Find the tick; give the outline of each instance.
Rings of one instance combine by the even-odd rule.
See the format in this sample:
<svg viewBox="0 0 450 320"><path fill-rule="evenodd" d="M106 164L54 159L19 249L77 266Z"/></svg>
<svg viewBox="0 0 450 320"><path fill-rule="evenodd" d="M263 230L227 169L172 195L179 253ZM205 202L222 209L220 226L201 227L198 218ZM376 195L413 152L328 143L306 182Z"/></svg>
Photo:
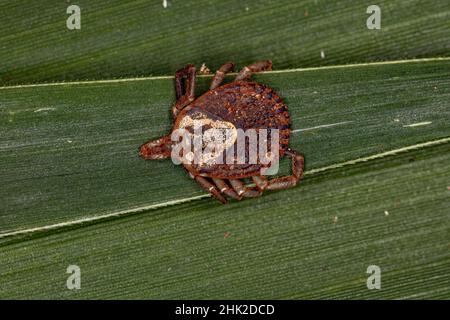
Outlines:
<svg viewBox="0 0 450 320"><path fill-rule="evenodd" d="M270 166L258 158L255 163L236 163L237 153L232 160L222 163L203 160L198 162L182 163L189 174L201 187L222 203L227 203L226 196L240 201L243 197L258 197L266 190L286 189L295 186L302 175L304 166L304 159L302 155L289 148L290 132L290 118L287 106L274 90L263 84L251 81L252 74L272 69L272 62L269 60L257 62L243 68L232 82L222 85L225 75L234 70L234 63L228 62L221 66L216 72L212 80L209 91L196 98L195 93L196 67L190 64L175 73L176 102L172 109L174 121L171 133L161 138L147 142L140 147L139 153L142 158L149 160L173 157L173 150L176 143L173 139L172 133L176 130L183 129L194 133L194 121L200 121L206 128L225 128L233 133L224 139L222 145L223 151L231 149L236 150L237 138L232 134L240 129L244 131L252 129L259 133L263 129L278 132L277 147L279 159L285 155L292 159L292 175L269 179L266 175L260 174ZM249 178L253 180L254 186L247 185L242 179ZM247 150L244 158L248 161L249 155ZM249 143L245 139L247 148ZM267 142L275 145L273 141Z"/></svg>

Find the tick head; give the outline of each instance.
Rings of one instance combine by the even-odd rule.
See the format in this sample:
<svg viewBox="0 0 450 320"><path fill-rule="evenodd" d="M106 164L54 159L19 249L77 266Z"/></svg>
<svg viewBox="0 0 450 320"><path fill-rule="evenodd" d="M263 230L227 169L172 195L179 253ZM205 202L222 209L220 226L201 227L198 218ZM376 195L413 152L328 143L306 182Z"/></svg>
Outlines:
<svg viewBox="0 0 450 320"><path fill-rule="evenodd" d="M139 150L139 154L142 158L150 160L167 158L171 156L171 152L172 144L170 135L158 139L150 141L142 145Z"/></svg>

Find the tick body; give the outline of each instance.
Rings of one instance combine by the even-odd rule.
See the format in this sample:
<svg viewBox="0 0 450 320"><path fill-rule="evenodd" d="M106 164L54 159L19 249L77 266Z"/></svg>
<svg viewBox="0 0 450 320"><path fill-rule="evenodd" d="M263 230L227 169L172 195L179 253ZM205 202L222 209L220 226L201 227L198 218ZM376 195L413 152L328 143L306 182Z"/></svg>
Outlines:
<svg viewBox="0 0 450 320"><path fill-rule="evenodd" d="M271 70L272 64L270 60L257 62L242 69L233 82L221 86L226 74L234 69L234 64L230 61L221 66L212 79L210 90L199 97L195 98L195 66L189 65L177 71L175 76L176 96L177 101L172 109L174 124L171 134L156 140L152 140L140 146L140 155L145 159L161 159L173 156L172 151L175 144L171 136L174 131L182 129L190 132L194 132L194 123L199 122L206 128L225 128L230 133L221 145L223 150L232 148L236 150L237 139L234 133L252 130L259 132L264 128L267 132L276 131L278 135L276 147L280 158L287 154L292 160L292 175L270 179L260 173L270 165L258 158L253 162L240 163L227 161L218 163L205 161L182 163L189 174L201 187L222 203L226 203L228 197L240 200L245 197L258 197L266 190L285 189L296 185L303 173L304 159L302 155L289 148L290 130L290 119L287 107L277 93L269 87L250 80L252 74L260 71ZM240 180L246 178L251 178L255 186L248 186ZM274 141L269 138L264 140L270 145L275 145ZM248 161L249 155L247 150L244 158ZM249 140L244 140L247 148Z"/></svg>

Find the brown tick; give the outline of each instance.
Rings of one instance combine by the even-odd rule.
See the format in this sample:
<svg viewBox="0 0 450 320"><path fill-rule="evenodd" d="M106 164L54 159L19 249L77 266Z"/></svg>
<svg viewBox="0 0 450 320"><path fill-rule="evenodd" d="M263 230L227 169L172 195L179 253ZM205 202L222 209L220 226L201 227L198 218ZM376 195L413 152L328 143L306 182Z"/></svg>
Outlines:
<svg viewBox="0 0 450 320"><path fill-rule="evenodd" d="M176 92L176 102L172 110L174 118L174 123L171 134L158 139L147 142L140 147L140 156L146 159L161 159L171 157L175 143L170 136L174 131L181 128L193 132L193 119L199 119L209 127L224 127L235 130L240 129L269 130L278 129L279 135L278 141L279 159L285 154L292 158L292 175L270 179L261 174L261 170L269 166L259 161L253 164L225 163L182 163L190 176L217 199L223 203L227 202L225 195L238 200L244 197L259 197L265 189L271 190L285 189L296 185L303 173L304 159L302 155L289 148L290 130L290 118L287 107L277 93L269 87L259 83L249 81L252 74L271 69L273 63L269 60L257 62L242 69L233 82L221 85L227 73L234 70L234 64L230 61L221 66L214 76L209 90L198 98L194 97L196 73L195 66L190 64L176 72L175 78ZM255 186L247 186L241 179L252 177ZM230 140L227 148L235 148L236 140Z"/></svg>

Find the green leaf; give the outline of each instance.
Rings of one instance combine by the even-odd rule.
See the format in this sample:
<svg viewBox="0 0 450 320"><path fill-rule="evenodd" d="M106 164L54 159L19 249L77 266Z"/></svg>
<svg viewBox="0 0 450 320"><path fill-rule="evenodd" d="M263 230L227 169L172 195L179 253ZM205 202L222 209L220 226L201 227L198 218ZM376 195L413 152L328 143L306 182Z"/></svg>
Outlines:
<svg viewBox="0 0 450 320"><path fill-rule="evenodd" d="M171 161L144 161L138 155L138 147L146 140L168 134L171 124L169 112L174 101L173 78L157 78L144 80L115 82L107 81L44 86L5 87L0 90L1 124L0 180L7 184L8 188L1 188L0 235L18 231L83 221L105 216L120 215L187 201L194 197L204 196L204 192L187 175L182 168L173 165ZM290 109L293 130L291 146L305 155L307 171L449 136L449 104L450 82L447 60L418 63L387 64L300 71L275 72L258 75L256 79L274 88L281 94ZM198 93L204 92L211 78L204 77L199 80ZM423 122L427 124L419 127L409 125Z"/></svg>
<svg viewBox="0 0 450 320"><path fill-rule="evenodd" d="M166 134L170 128L169 110L174 101L173 79L169 77L6 87L0 87L0 180L4 184L0 191L0 298L400 298L446 298L450 289L450 277L447 271L450 260L450 239L448 175L450 171L450 79L448 59L431 59L423 61L277 71L257 75L254 79L275 88L289 106L293 124L291 146L305 155L306 175L297 187L279 192L267 192L261 197L223 205L208 197L182 169L168 161L144 161L138 157L137 148L143 141ZM68 290L66 267L73 264L78 265L82 273L82 290ZM382 290L368 290L366 286L368 265L381 267ZM205 91L210 80L209 76L199 78L198 95Z"/></svg>
<svg viewBox="0 0 450 320"><path fill-rule="evenodd" d="M381 8L381 30L369 30L365 24L370 15L366 11L371 2L364 1L286 0L243 1L239 0L220 1L202 0L192 1L168 0L169 6L164 9L162 0L106 1L77 0L75 4L81 8L81 30L68 30L65 23L68 18L67 7L73 3L42 0L38 2L20 1L3 1L0 5L2 16L0 20L0 84L12 84L62 80L98 79L149 75L163 75L170 74L187 63L206 64L215 70L225 60L234 60L241 66L263 59L272 59L277 69L423 57L449 56L450 46L449 20L450 8L447 0L437 0L427 3L419 0L401 1L380 0L375 2Z"/></svg>
<svg viewBox="0 0 450 320"><path fill-rule="evenodd" d="M117 298L198 299L349 298L448 298L450 283L448 268L450 261L449 238L450 234L448 176L450 169L450 144L446 143L372 161L307 176L298 188L268 193L261 198L222 205L210 199L201 200L73 229L68 228L33 234L22 239L5 239L0 250L1 298ZM81 290L66 289L66 267L73 264L81 268ZM367 290L367 270L371 264L381 268L381 290Z"/></svg>

